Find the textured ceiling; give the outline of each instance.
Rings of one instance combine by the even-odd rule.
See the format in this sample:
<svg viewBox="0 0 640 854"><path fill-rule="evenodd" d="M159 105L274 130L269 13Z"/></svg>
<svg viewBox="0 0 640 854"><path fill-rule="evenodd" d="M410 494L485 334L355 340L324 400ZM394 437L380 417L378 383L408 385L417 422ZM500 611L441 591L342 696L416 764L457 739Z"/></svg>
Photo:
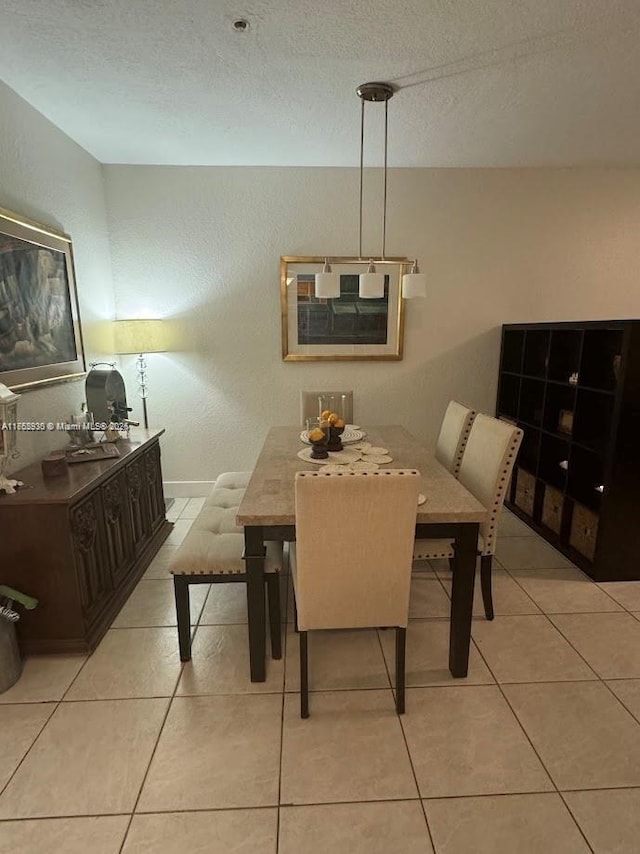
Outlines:
<svg viewBox="0 0 640 854"><path fill-rule="evenodd" d="M98 159L104 163L227 165L357 165L359 153L359 104L355 86L370 79L390 81L400 88L389 104L389 161L391 166L509 166L638 165L640 161L640 2L636 0L236 0L0 0L0 78ZM381 163L382 104L367 105L367 162ZM239 16L251 21L249 33L235 33L230 23Z"/></svg>

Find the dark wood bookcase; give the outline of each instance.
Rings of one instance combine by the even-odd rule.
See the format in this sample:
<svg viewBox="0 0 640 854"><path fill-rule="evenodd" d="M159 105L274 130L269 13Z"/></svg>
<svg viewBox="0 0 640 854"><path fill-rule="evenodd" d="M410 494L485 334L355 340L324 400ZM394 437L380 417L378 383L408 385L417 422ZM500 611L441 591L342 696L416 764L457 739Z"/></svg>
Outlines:
<svg viewBox="0 0 640 854"><path fill-rule="evenodd" d="M514 471L506 505L521 518L597 581L640 580L640 320L503 325L496 416L518 424L525 433Z"/></svg>

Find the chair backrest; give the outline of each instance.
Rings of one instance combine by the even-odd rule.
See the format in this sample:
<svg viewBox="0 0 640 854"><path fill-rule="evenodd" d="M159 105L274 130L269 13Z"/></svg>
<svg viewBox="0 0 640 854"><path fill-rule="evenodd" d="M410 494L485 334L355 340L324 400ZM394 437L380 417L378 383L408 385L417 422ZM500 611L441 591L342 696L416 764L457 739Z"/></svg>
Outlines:
<svg viewBox="0 0 640 854"><path fill-rule="evenodd" d="M346 423L353 423L353 391L307 391L301 390L300 398L301 424L305 426L307 419L316 419L322 410L328 409L339 413ZM319 398L322 398L322 404L320 404Z"/></svg>
<svg viewBox="0 0 640 854"><path fill-rule="evenodd" d="M459 474L459 481L490 511L487 519L480 527L480 534L483 540L483 554L493 554L495 550L498 521L515 460L524 432L516 426L483 414L478 414L473 423L465 449Z"/></svg>
<svg viewBox="0 0 640 854"><path fill-rule="evenodd" d="M456 477L458 477L463 455L472 425L477 412L453 400L449 403L442 422L436 445L436 458L443 465Z"/></svg>
<svg viewBox="0 0 640 854"><path fill-rule="evenodd" d="M409 594L420 476L416 470L383 470L376 472L325 473L319 472L298 472L295 479L296 531L295 583L298 624L301 630L327 628L352 628L378 626L406 626L408 621Z"/></svg>

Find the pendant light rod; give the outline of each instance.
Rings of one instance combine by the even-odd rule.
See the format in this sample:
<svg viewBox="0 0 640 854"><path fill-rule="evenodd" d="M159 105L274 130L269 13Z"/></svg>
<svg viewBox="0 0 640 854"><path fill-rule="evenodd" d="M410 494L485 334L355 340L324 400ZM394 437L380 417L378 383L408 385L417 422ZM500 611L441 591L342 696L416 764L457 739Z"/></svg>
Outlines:
<svg viewBox="0 0 640 854"><path fill-rule="evenodd" d="M362 258L362 243L363 221L363 174L364 152L364 110L365 102L363 97L361 103L361 123L360 146L360 179L359 202L359 245L358 254L359 258Z"/></svg>
<svg viewBox="0 0 640 854"><path fill-rule="evenodd" d="M386 231L387 194L387 182L388 138L388 100L386 98L385 103L384 145L384 164L383 179L384 183L383 196L383 218L382 241L382 251L381 255L383 260L385 257Z"/></svg>
<svg viewBox="0 0 640 854"><path fill-rule="evenodd" d="M385 259L386 237L387 174L388 128L388 102L395 92L392 84L380 82L369 82L359 86L356 91L361 100L361 124L360 147L360 184L359 207L359 246L358 257L362 258L363 207L363 181L364 159L364 101L376 102L385 101L384 152L384 170L382 248L382 259Z"/></svg>

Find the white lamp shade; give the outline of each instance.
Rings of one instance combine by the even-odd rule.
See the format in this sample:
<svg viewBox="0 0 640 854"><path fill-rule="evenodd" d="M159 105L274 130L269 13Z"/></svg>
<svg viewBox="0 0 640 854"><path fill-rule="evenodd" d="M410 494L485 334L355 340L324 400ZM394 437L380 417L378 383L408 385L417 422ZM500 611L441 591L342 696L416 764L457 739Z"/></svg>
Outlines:
<svg viewBox="0 0 640 854"><path fill-rule="evenodd" d="M384 297L384 291L385 277L383 273L368 272L359 274L359 297L366 299L378 299Z"/></svg>
<svg viewBox="0 0 640 854"><path fill-rule="evenodd" d="M425 298L427 293L427 275L424 273L415 272L405 274L402 279L402 297L406 299L419 298Z"/></svg>
<svg viewBox="0 0 640 854"><path fill-rule="evenodd" d="M322 299L329 298L340 298L340 281L338 273L330 272L322 272L315 275L315 296Z"/></svg>
<svg viewBox="0 0 640 854"><path fill-rule="evenodd" d="M165 339L163 322L159 320L132 319L115 321L114 332L115 352L119 354L164 352L167 348Z"/></svg>

